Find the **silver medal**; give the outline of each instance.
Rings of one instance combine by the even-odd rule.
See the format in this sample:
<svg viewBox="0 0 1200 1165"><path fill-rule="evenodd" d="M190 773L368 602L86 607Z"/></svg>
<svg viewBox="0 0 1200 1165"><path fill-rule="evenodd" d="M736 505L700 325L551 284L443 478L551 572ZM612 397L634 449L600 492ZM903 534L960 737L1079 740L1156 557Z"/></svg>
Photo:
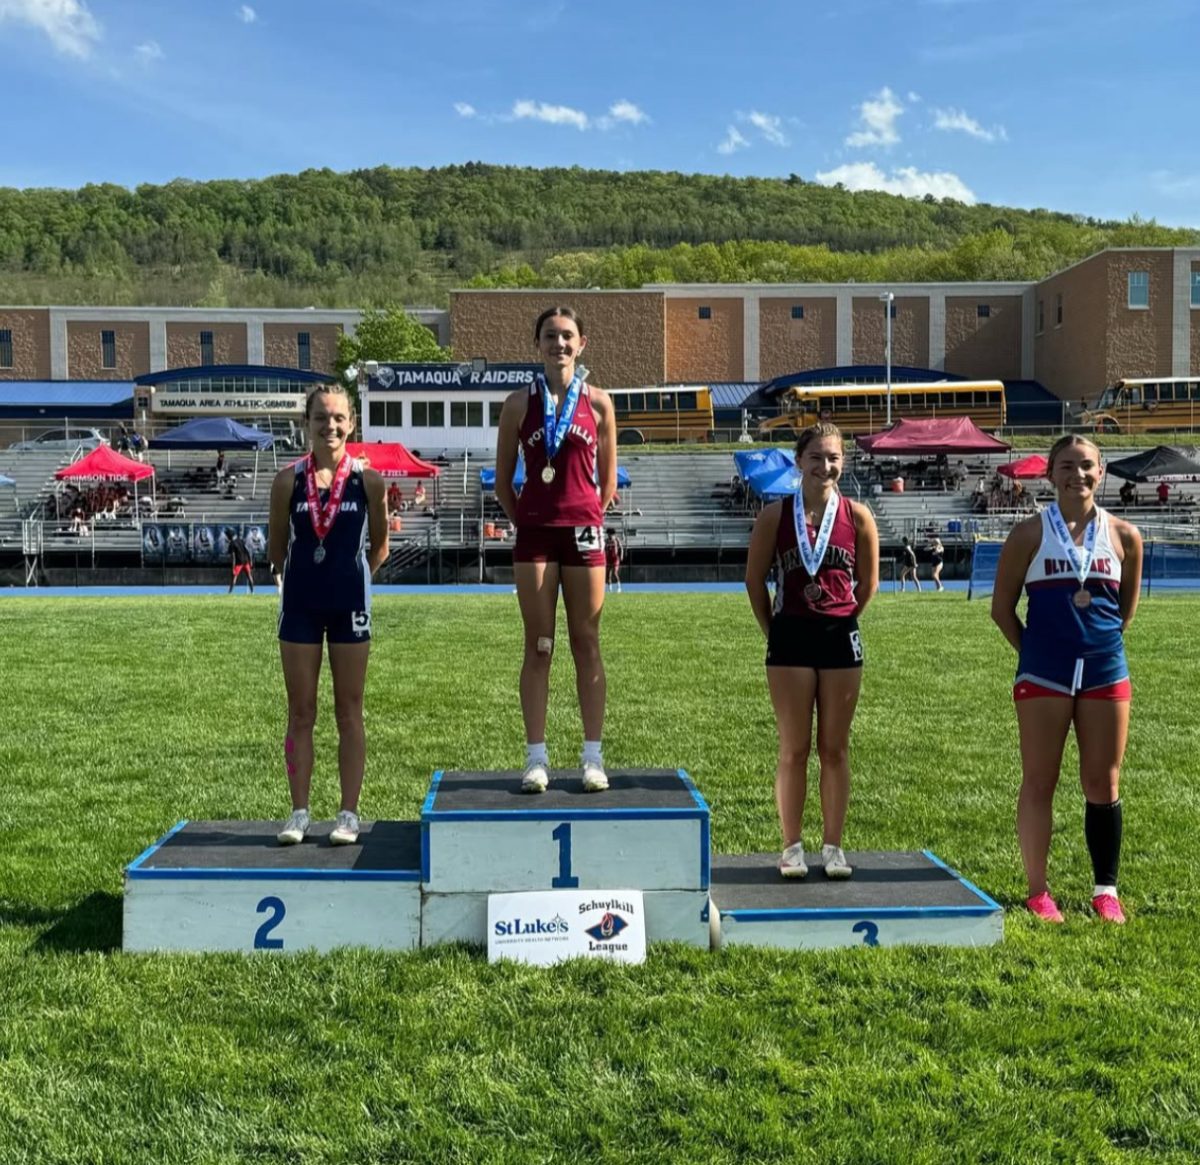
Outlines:
<svg viewBox="0 0 1200 1165"><path fill-rule="evenodd" d="M313 562L320 565L326 557L326 551L323 545L318 545L313 554Z"/></svg>
<svg viewBox="0 0 1200 1165"><path fill-rule="evenodd" d="M541 478L544 483L549 484L553 483L556 475L554 467L550 465L546 465L541 472Z"/></svg>

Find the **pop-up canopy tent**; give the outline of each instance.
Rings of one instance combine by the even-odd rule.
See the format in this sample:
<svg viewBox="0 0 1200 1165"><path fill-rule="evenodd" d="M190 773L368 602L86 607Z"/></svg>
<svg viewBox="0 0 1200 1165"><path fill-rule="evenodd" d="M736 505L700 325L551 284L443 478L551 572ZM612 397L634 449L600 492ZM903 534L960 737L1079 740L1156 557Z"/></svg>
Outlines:
<svg viewBox="0 0 1200 1165"><path fill-rule="evenodd" d="M1033 454L1016 461L997 466L997 473L1016 479L1034 479L1046 477L1047 467L1047 458L1039 454Z"/></svg>
<svg viewBox="0 0 1200 1165"><path fill-rule="evenodd" d="M1107 463L1108 472L1122 479L1143 482L1168 478L1190 478L1200 476L1200 449L1194 446L1170 446L1160 445L1131 456Z"/></svg>
<svg viewBox="0 0 1200 1165"><path fill-rule="evenodd" d="M106 445L102 445L73 463L56 471L55 478L60 481L118 481L132 483L134 487L134 513L138 513L137 483L154 475L154 467L123 456Z"/></svg>
<svg viewBox="0 0 1200 1165"><path fill-rule="evenodd" d="M167 449L169 467L171 450L197 450L254 449L255 457L251 496L256 496L259 452L274 447L274 438L269 434L226 417L197 417L149 440L151 448Z"/></svg>
<svg viewBox="0 0 1200 1165"><path fill-rule="evenodd" d="M739 450L732 455L738 475L745 481L762 470L775 469L794 464L794 454L788 450L773 448L764 450Z"/></svg>
<svg viewBox="0 0 1200 1165"><path fill-rule="evenodd" d="M347 451L352 457L362 460L369 467L385 477L408 478L436 478L441 472L439 467L415 457L402 443L361 443L355 442L346 444Z"/></svg>
<svg viewBox="0 0 1200 1165"><path fill-rule="evenodd" d="M15 509L19 505L15 490L16 484L15 480L3 474L0 474L0 489L5 488L9 488L13 489L13 501Z"/></svg>
<svg viewBox="0 0 1200 1165"><path fill-rule="evenodd" d="M759 469L745 480L747 488L753 494L764 499L782 497L800 490L801 476L794 463L786 462L781 464L771 464Z"/></svg>
<svg viewBox="0 0 1200 1165"><path fill-rule="evenodd" d="M943 454L986 453L1009 450L1009 445L982 431L966 416L929 419L900 419L891 429L880 433L857 436L856 441L860 449L873 455L904 455L923 456Z"/></svg>

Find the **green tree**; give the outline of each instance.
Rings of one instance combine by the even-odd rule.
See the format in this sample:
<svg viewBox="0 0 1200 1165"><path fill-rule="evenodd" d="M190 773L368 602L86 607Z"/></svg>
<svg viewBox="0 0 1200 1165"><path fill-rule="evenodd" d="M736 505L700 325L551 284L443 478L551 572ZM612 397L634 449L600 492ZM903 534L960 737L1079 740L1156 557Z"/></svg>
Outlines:
<svg viewBox="0 0 1200 1165"><path fill-rule="evenodd" d="M450 348L440 346L430 330L407 314L403 307L393 305L385 308L365 310L353 335L345 334L338 337L338 352L334 367L338 377L344 380L347 367L371 360L396 363L449 362L453 358ZM352 385L353 394L357 400L356 386Z"/></svg>

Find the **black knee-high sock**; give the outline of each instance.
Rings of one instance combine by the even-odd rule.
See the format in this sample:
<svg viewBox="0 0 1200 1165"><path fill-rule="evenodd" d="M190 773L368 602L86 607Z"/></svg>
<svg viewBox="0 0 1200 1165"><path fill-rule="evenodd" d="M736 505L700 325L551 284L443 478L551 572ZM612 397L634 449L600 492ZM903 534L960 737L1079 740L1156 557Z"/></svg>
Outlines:
<svg viewBox="0 0 1200 1165"><path fill-rule="evenodd" d="M1119 799L1107 804L1085 803L1085 838L1093 866L1095 884L1116 886L1117 880L1122 839L1122 807Z"/></svg>

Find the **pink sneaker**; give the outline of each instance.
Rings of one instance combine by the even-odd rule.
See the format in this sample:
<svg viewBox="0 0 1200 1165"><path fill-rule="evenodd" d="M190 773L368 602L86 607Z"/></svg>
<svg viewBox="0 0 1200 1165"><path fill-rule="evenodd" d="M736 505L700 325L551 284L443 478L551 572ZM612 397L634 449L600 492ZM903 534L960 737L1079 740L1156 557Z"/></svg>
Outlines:
<svg viewBox="0 0 1200 1165"><path fill-rule="evenodd" d="M1125 923L1126 919L1120 903L1116 896L1109 894L1105 894L1092 898L1092 907L1101 920L1120 925Z"/></svg>
<svg viewBox="0 0 1200 1165"><path fill-rule="evenodd" d="M1064 918L1059 908L1047 890L1039 894L1028 899L1026 905L1031 912L1044 921L1051 923L1064 923Z"/></svg>

